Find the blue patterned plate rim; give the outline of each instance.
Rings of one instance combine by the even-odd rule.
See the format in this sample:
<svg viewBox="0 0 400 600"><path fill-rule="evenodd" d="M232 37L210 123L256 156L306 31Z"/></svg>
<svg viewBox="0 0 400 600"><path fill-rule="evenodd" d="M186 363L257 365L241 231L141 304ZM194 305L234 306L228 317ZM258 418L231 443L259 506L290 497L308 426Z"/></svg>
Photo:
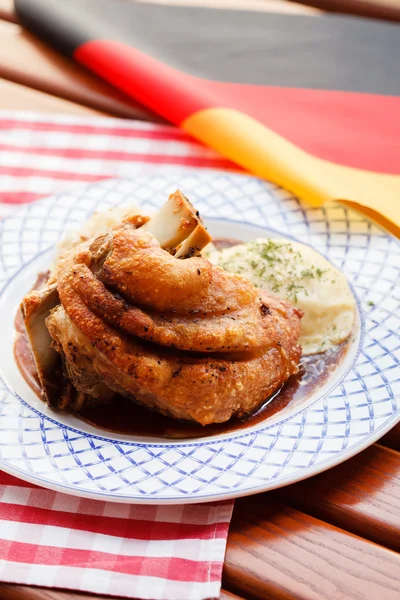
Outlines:
<svg viewBox="0 0 400 600"><path fill-rule="evenodd" d="M331 393L350 371L361 350L364 338L364 331L365 327L363 310L359 299L352 284L349 281L349 285L356 301L359 316L360 320L359 325L360 329L357 348L351 362L346 369L341 375L339 380L335 382L328 388L309 403L307 403L307 408L311 407ZM222 435L215 439L211 436L206 438L202 438L197 441L188 441L174 442L174 448L181 446L194 446L214 444L220 443L221 439L225 441L247 437L252 434L254 430L240 429L238 433L230 432ZM22 404L44 419L56 425L60 425L60 421L44 413L32 406L12 390L0 373L0 380L8 391L16 396ZM159 443L151 442L136 442L121 439L117 442L122 445L137 446L142 447L143 445L150 446L154 448L163 447L170 445L168 440ZM283 423L292 417L304 411L305 407L301 405L292 411L289 416L279 420L280 423ZM14 279L18 277L19 273L23 271L29 263L27 263L10 279L9 279L0 291L4 292ZM276 424L267 422L271 419L267 419L265 424L260 424L255 431L262 432L267 430ZM104 441L111 439L104 433L104 435L90 434L92 438ZM79 434L83 431L73 427L62 423L63 428ZM34 262L41 254L45 254L55 248L51 247L36 255L30 262ZM210 218L206 222L217 221L228 223L235 223L227 219L216 219ZM268 228L264 232L281 235L281 232ZM255 228L254 224L242 221L241 224ZM298 241L295 237L285 236L293 241Z"/></svg>
<svg viewBox="0 0 400 600"><path fill-rule="evenodd" d="M52 480L31 475L27 472L14 467L10 468L6 462L0 460L1 469L8 474L16 476L25 481L38 485L43 484L43 487L71 495L100 500L109 500L114 502L138 504L192 504L228 500L274 490L315 476L352 458L373 444L400 422L400 413L394 421L375 430L375 434L367 439L362 440L342 456L339 462L336 457L327 459L314 468L308 470L294 480L290 475L285 478L281 478L272 485L263 484L258 487L252 487L239 493L234 491L230 493L224 492L200 495L183 498L177 495L165 496L161 498L147 496L143 498L128 495L120 495L105 493L80 490L77 494L77 490L60 483L55 484Z"/></svg>
<svg viewBox="0 0 400 600"><path fill-rule="evenodd" d="M349 458L378 439L400 420L400 406L394 407L398 395L393 393L391 385L398 386L398 380L388 382L387 378L375 363L377 359L369 358L375 369L374 375L381 376L389 397L387 401L392 401L392 412L384 422L374 424L374 402L364 382L360 393L364 393L368 404L340 406L330 410L339 412L345 409L346 417L345 421L333 421L329 424L329 410L326 406L326 399L345 382L348 375L356 369L360 355L363 351L363 347L370 339L365 340L367 330L365 325L366 313L362 305L357 284L349 280L357 303L361 329L358 341L358 346L350 364L346 365L346 369L331 387L304 407L300 406L288 416L270 424L265 423L249 431L243 430L237 433L231 432L220 439L204 438L198 441L167 443L141 442L109 439L106 434L100 435L89 434L68 425L62 424L33 407L8 386L2 377L3 389L19 401L24 408L35 415L40 422L48 421L62 431L64 442L70 444L76 440L68 439L67 430L86 440L90 439L91 447L85 450L71 450L74 460L80 452L84 456L85 452L98 451L101 457L101 452L93 441L103 442L118 449L117 455L108 459L101 458L98 465L83 465L84 469L80 469L79 464L76 468L79 474L93 467L93 472L99 466L107 466L109 473L97 476L89 471L85 478L71 483L66 483L52 472L52 477L32 470L33 459L22 468L16 464L17 458L12 462L4 458L1 448L3 444L0 440L0 464L5 471L35 483L43 484L48 487L77 495L116 501L148 503L184 503L236 497L278 487L316 474ZM255 186L257 195L261 195L263 200L262 205L257 207L265 222L252 222L241 218L240 201L235 200L237 218L233 220L220 215L210 214L210 221L229 223L250 227L265 228L268 232L308 244L301 232L300 236L291 234L291 228L287 229L287 216L295 216L292 227L296 230L309 227L308 235L317 235L312 229L312 221L310 217L314 209L303 209L295 198L288 196L282 199L281 195L274 186L254 178L228 173L202 173L186 171L185 177L189 179L190 194L194 195L193 200L197 205L199 201L207 203L198 186L206 186L224 198L224 192L217 192L222 178L233 191L248 184ZM71 218L75 205L81 203L83 198L93 190L97 190L97 194L103 201L110 192L111 186L115 197L109 205L123 204L127 196L127 188L132 193L142 189L156 178L158 184L159 198L153 200L152 206L159 205L165 197L165 190L170 188L177 179L176 175L159 173L134 180L107 180L94 185L87 186L83 189L49 198L35 204L49 206L49 213L60 204L59 198L67 197L71 206L66 220L75 223L76 219ZM118 459L129 456L130 452L121 452L120 446L135 449L144 449L150 458L143 463L154 461L160 468L153 477L151 471L144 470L148 482L156 480L159 484L158 489L153 486L146 490L146 485L140 486L137 478L129 478L128 469L117 469L114 473L118 486L103 487L101 481L112 476L114 463L118 464ZM329 437L326 432L329 425L342 425L346 422L346 439L343 447L331 450L323 450L324 443L335 438L342 439L343 433ZM22 261L11 277L5 277L2 294L22 272L42 254L49 252L50 245L33 254L30 259ZM374 231L379 240L386 240L386 244L394 243L397 247L399 243L366 220L364 229L367 233L353 235L367 235L368 242L365 254L369 252ZM324 433L302 437L313 425L322 423L313 422L307 423L307 417L313 413L324 412ZM225 468L218 466L218 456L206 457L196 456L197 452L215 446L223 448L215 454L233 458L232 464ZM279 440L297 439L292 448L285 448L278 451L286 456L283 462L268 462L270 456ZM162 455L181 449L194 449L176 462L163 461ZM350 241L352 221L346 208L340 207L341 215L337 221L346 224L348 241ZM351 424L356 421L360 422L369 421L371 426L368 432L350 434ZM23 231L23 225L29 217L29 208L25 207L10 219L20 221L20 237ZM316 453L316 459L304 465L293 463L293 457ZM287 425L299 426L299 417L302 433L297 438L293 435L282 435ZM166 471L168 475L177 473L183 481L187 480L190 484L186 490L181 481L170 482L162 477ZM352 419L350 413L358 408L367 407L369 402L369 416L363 416ZM197 469L185 468L183 464L186 458L193 458L201 466ZM263 459L250 458L252 447L256 449L260 448L266 453ZM213 471L213 478L208 475L195 476L202 469L210 466ZM256 204L254 197L248 193L243 193L247 206ZM310 449L299 450L299 446L303 440L310 442ZM215 212L209 203L206 210L198 206L206 218L209 212ZM238 442L241 448L238 456L229 452ZM335 234L334 229L329 231L327 246L330 250L333 246L329 241ZM240 476L240 481L226 482L226 477ZM333 260L331 254L315 248L329 260ZM5 266L6 256L2 245L0 252L2 261ZM326 209L319 209L324 216L327 225L329 216ZM398 342L398 335L392 330L383 339L394 336ZM141 466L140 461L132 462L132 471ZM288 202L295 203L295 210L287 210ZM355 249L348 243L345 254L350 253ZM358 373L349 383L363 379ZM282 226L283 217L284 232L280 227L272 226L271 221ZM252 467L252 472L246 474L244 467L249 468L249 463ZM315 405L321 405L325 404L321 410L315 412ZM164 451L151 456L151 449ZM100 202L95 202L88 212L92 212ZM276 476L273 472L276 466L282 467ZM311 448L315 440L319 440L316 450ZM196 490L192 488L194 480L199 483ZM272 205L276 211L271 218L270 210ZM175 493L166 493L165 488L171 488ZM54 461L59 456L54 454L52 465L55 470ZM40 432L50 431L41 425ZM4 408L5 398L0 403L0 408ZM331 228L335 219L330 219L329 223ZM380 349L385 347L375 340ZM387 249L385 257L392 255ZM232 201L227 201L226 206L232 205ZM390 357L395 356L386 348ZM160 179L164 182L163 186L159 186ZM376 405L385 401L378 399ZM121 493L125 485L127 492ZM332 396L337 401L340 396ZM119 194L118 203L114 200ZM380 270L385 268L383 261ZM20 420L27 417L19 415ZM47 451L50 443L46 441ZM41 232L42 236L45 229L45 225ZM296 221L299 214L303 216ZM269 441L272 435L274 442ZM328 456L320 456L325 452ZM220 482L225 476L224 483ZM354 442L349 445L349 440ZM2 419L0 412L0 424Z"/></svg>

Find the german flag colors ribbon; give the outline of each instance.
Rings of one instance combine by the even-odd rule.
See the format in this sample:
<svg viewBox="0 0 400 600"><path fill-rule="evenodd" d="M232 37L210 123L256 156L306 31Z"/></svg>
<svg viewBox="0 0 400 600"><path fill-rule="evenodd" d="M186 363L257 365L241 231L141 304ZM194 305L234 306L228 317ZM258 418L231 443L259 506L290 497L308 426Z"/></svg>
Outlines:
<svg viewBox="0 0 400 600"><path fill-rule="evenodd" d="M350 17L276 14L253 11L174 6L118 0L16 0L16 10L21 23L50 44L165 118L249 171L283 186L315 206L337 199L360 210L399 236L400 232L400 79L399 75L400 25Z"/></svg>

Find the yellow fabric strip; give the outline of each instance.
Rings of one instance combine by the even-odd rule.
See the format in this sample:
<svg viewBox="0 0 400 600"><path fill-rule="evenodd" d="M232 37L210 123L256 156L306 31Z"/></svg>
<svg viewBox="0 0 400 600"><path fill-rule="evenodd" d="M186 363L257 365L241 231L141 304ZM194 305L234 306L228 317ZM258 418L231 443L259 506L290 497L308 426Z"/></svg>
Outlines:
<svg viewBox="0 0 400 600"><path fill-rule="evenodd" d="M291 191L314 206L319 206L328 201L338 200L363 212L400 238L400 176L375 173L335 164L310 155L257 121L242 112L226 108L211 108L197 112L186 119L181 125L190 134L256 175L269 180Z"/></svg>

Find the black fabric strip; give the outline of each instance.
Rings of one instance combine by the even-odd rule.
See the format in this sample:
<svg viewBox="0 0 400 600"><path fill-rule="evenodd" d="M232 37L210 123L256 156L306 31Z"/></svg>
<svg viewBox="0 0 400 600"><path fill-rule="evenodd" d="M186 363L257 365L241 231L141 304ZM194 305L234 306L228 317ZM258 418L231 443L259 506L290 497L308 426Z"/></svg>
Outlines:
<svg viewBox="0 0 400 600"><path fill-rule="evenodd" d="M188 73L217 81L290 87L296 87L400 95L399 59L400 51L400 25L358 18L331 15L319 16L288 15L257 12L146 4L129 0L16 0L16 12L23 25L65 54L72 55L74 50L82 44L92 39L110 39L128 43L156 58Z"/></svg>

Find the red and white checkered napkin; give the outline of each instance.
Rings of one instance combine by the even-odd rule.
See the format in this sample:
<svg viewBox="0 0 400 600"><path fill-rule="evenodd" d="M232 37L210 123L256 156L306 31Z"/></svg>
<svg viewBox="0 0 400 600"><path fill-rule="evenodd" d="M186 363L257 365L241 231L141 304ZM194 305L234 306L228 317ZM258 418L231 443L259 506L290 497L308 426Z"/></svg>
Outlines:
<svg viewBox="0 0 400 600"><path fill-rule="evenodd" d="M133 598L177 600L198 600L219 596L223 560L232 506L232 502L203 505L173 506L132 506L78 498L30 485L0 471L0 581L74 589ZM0 112L0 215L10 214L19 204L107 177L140 175L159 164L182 171L188 168L225 168L233 166L212 151L191 140L183 132L171 127L114 119L8 112Z"/></svg>
<svg viewBox="0 0 400 600"><path fill-rule="evenodd" d="M144 506L121 504L79 498L33 486L0 471L0 581L73 589L134 598L180 600L194 600L219 597L223 560L232 506L231 502L202 505L170 506Z"/></svg>
<svg viewBox="0 0 400 600"><path fill-rule="evenodd" d="M143 122L101 117L81 117L66 115L50 115L39 113L0 111L0 216L12 212L14 205L32 201L68 189L73 189L104 178L131 177L149 172L155 167L173 169L177 176L189 168L205 168L232 169L234 165L215 152L189 137L186 133L172 126L151 124Z"/></svg>

